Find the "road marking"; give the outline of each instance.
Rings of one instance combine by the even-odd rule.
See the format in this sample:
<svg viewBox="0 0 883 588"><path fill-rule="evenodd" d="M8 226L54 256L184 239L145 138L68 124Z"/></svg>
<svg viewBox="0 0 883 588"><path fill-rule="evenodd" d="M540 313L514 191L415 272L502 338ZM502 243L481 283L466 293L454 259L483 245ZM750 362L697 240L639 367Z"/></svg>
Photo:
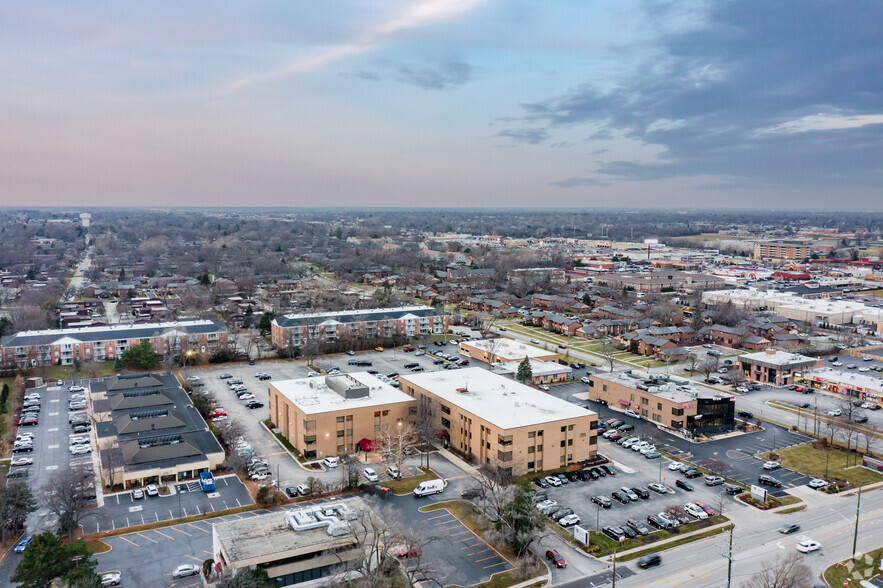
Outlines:
<svg viewBox="0 0 883 588"><path fill-rule="evenodd" d="M459 533L454 533L456 534L451 535L451 537L456 537L456 536L469 533L468 529L467 531L463 531Z"/></svg>
<svg viewBox="0 0 883 588"><path fill-rule="evenodd" d="M51 466L46 466L45 468L47 471L56 470L58 469L58 465L49 465Z"/></svg>
<svg viewBox="0 0 883 588"><path fill-rule="evenodd" d="M172 530L186 535L192 537L193 535L182 530L178 528L176 527L178 526L174 526L172 527L168 527Z"/></svg>
<svg viewBox="0 0 883 588"><path fill-rule="evenodd" d="M141 511L143 507L140 505L136 506L129 507L129 512L136 512Z"/></svg>
<svg viewBox="0 0 883 588"><path fill-rule="evenodd" d="M447 481L459 479L467 477L470 477L467 475L458 475L460 476L455 476L447 478L444 478L445 481Z"/></svg>
<svg viewBox="0 0 883 588"><path fill-rule="evenodd" d="M447 513L443 514L428 518L427 520L431 520L444 517L446 516L450 516L450 514L446 512Z"/></svg>
<svg viewBox="0 0 883 588"><path fill-rule="evenodd" d="M138 536L146 539L155 543L159 543L158 541L148 537L139 532L140 533L137 533Z"/></svg>
<svg viewBox="0 0 883 588"><path fill-rule="evenodd" d="M48 413L48 416L58 416L59 412L50 412L52 413Z"/></svg>
<svg viewBox="0 0 883 588"><path fill-rule="evenodd" d="M215 498L220 497L220 493L218 492L213 492L211 493L207 493L206 496L207 498L211 499Z"/></svg>
<svg viewBox="0 0 883 588"><path fill-rule="evenodd" d="M486 548L479 551L471 553L470 553L465 554L470 556L480 554L491 550L490 548Z"/></svg>
<svg viewBox="0 0 883 588"><path fill-rule="evenodd" d="M485 561L492 560L490 559L494 559L498 556L495 555L493 556L477 560L475 560L475 563L479 563Z"/></svg>
<svg viewBox="0 0 883 588"><path fill-rule="evenodd" d="M192 523L185 523L188 525L206 533L209 533L209 531L198 526Z"/></svg>
<svg viewBox="0 0 883 588"><path fill-rule="evenodd" d="M140 547L140 545L128 539L124 536L117 537L137 547Z"/></svg>
<svg viewBox="0 0 883 588"><path fill-rule="evenodd" d="M190 555L185 554L185 557L188 557L192 559L197 561L202 562L203 560Z"/></svg>
<svg viewBox="0 0 883 588"><path fill-rule="evenodd" d="M47 432L55 432L59 430L59 428L55 427L56 428L51 428L47 429Z"/></svg>
<svg viewBox="0 0 883 588"><path fill-rule="evenodd" d="M153 531L169 539L174 540L175 540L174 538L168 535L167 535L156 529L153 530Z"/></svg>
<svg viewBox="0 0 883 588"><path fill-rule="evenodd" d="M492 564L488 566L484 566L483 569L487 569L493 567L495 567L499 565L506 565L509 563L505 561L501 561L501 562L494 564Z"/></svg>
<svg viewBox="0 0 883 588"><path fill-rule="evenodd" d="M59 444L54 444L53 445L49 445L48 444L47 449L55 449L59 448Z"/></svg>

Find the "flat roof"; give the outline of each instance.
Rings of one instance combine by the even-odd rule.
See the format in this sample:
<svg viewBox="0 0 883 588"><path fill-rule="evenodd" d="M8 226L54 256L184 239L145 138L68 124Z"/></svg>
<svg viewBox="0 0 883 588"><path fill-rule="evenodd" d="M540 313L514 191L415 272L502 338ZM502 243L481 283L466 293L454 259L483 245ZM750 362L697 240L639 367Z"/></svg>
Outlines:
<svg viewBox="0 0 883 588"><path fill-rule="evenodd" d="M690 380L657 372L647 372L639 370L628 370L616 372L600 372L589 375L592 380L600 380L615 383L678 403L684 403L693 401L699 398L719 398L732 396L731 394L699 386Z"/></svg>
<svg viewBox="0 0 883 588"><path fill-rule="evenodd" d="M573 372L573 368L551 361L542 361L530 359L529 363L531 367L533 377L541 376L563 374L561 373L569 374ZM495 364L495 368L501 372L506 373L516 373L521 362L509 362L505 363L499 363Z"/></svg>
<svg viewBox="0 0 883 588"><path fill-rule="evenodd" d="M307 414L317 414L355 408L369 407L415 401L409 395L383 382L365 371L345 374L368 388L368 396L357 398L345 398L329 387L327 381L328 376L275 381L268 384Z"/></svg>
<svg viewBox="0 0 883 588"><path fill-rule="evenodd" d="M779 350L767 350L739 356L739 361L745 361L752 364L773 367L808 367L815 364L818 360L814 358L791 352Z"/></svg>
<svg viewBox="0 0 883 588"><path fill-rule="evenodd" d="M445 402L456 406L503 429L523 427L572 418L592 416L596 413L546 393L481 368L476 367L454 370L402 375L400 381L411 383L432 393Z"/></svg>
<svg viewBox="0 0 883 588"><path fill-rule="evenodd" d="M355 539L351 533L335 537L329 535L327 526L296 531L290 526L286 516L289 511L294 512L301 508L290 508L248 518L219 522L213 525L214 538L221 546L229 564L235 564L250 560L256 560L260 562L273 562L273 556L287 557L290 552L306 550L311 547L320 549L343 542L352 543ZM365 509L365 504L359 497L353 497L331 503L327 506L342 504L358 514ZM302 505L302 508L309 508L313 505Z"/></svg>
<svg viewBox="0 0 883 588"><path fill-rule="evenodd" d="M461 342L459 346L467 346L475 348L485 352L492 348L495 356L499 359L507 361L523 360L526 357L533 359L539 357L553 355L557 355L556 350L547 350L531 345L504 338L499 339L467 341Z"/></svg>
<svg viewBox="0 0 883 588"><path fill-rule="evenodd" d="M818 378L838 383L845 386L856 387L873 390L879 393L883 393L883 381L881 378L864 373L846 372L827 367L808 371L804 373L804 377L809 378Z"/></svg>

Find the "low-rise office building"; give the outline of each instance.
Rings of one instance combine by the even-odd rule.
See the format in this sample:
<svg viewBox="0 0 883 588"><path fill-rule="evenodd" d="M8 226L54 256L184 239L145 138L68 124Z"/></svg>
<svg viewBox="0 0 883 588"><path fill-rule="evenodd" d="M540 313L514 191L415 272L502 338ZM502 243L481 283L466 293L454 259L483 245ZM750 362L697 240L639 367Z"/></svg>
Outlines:
<svg viewBox="0 0 883 588"><path fill-rule="evenodd" d="M668 270L659 270L643 273L616 273L602 274L595 278L596 285L617 289L627 289L643 293L652 293L673 292L683 289L709 289L725 287L726 282L722 277L706 274Z"/></svg>
<svg viewBox="0 0 883 588"><path fill-rule="evenodd" d="M331 503L309 506L296 510L282 510L250 518L219 522L212 526L213 551L215 563L214 570L218 574L233 576L253 568L260 568L267 572L271 586L278 588L295 585L304 587L323 586L359 567L368 556L366 546L371 545L374 537L371 527L359 522L367 506L360 498L354 497Z"/></svg>
<svg viewBox="0 0 883 588"><path fill-rule="evenodd" d="M474 458L479 464L496 467L517 476L546 469L552 469L594 457L597 453L597 414L593 412L492 372L477 367L456 370L404 375L400 377L402 391L416 400L419 414L429 418L434 428L446 435L452 448L463 455Z"/></svg>
<svg viewBox="0 0 883 588"><path fill-rule="evenodd" d="M225 459L224 450L174 376L170 374L136 374L111 377L90 383L90 395L100 461L101 476L105 486L141 486L152 483L162 483L197 478L201 472L215 470Z"/></svg>
<svg viewBox="0 0 883 588"><path fill-rule="evenodd" d="M0 349L0 358L3 366L69 365L77 362L114 360L129 348L147 340L158 355L191 353L212 353L227 347L227 329L224 323L202 320L157 323L125 324L52 330L26 331L3 337Z"/></svg>
<svg viewBox="0 0 883 588"><path fill-rule="evenodd" d="M790 352L773 349L767 349L760 352L739 356L739 367L746 378L759 382L772 384L780 386L793 383L795 374L814 367L821 367L824 363L823 359L814 358Z"/></svg>
<svg viewBox="0 0 883 588"><path fill-rule="evenodd" d="M271 323L271 342L278 347L298 347L310 342L331 343L340 341L370 339L392 339L398 337L405 339L426 335L444 333L447 329L448 316L443 309L426 306L406 306L408 307L300 314L290 314L277 317Z"/></svg>
<svg viewBox="0 0 883 588"><path fill-rule="evenodd" d="M394 428L415 421L417 413L414 399L366 372L269 382L269 413L271 421L286 439L307 459L320 459L354 452L362 440L373 441L382 437L386 428Z"/></svg>
<svg viewBox="0 0 883 588"><path fill-rule="evenodd" d="M631 410L646 419L662 427L692 434L704 433L715 434L732 430L735 424L735 402L732 395L696 385L690 380L659 373L653 373L636 370L628 370L623 372L595 373L590 376L589 399L597 401L602 400L610 406L623 410Z"/></svg>
<svg viewBox="0 0 883 588"><path fill-rule="evenodd" d="M459 343L459 353L467 357L490 364L513 362L519 362L526 358L543 362L558 362L558 356L555 350L549 350L505 338L464 341Z"/></svg>
<svg viewBox="0 0 883 588"><path fill-rule="evenodd" d="M570 381L573 377L573 369L569 366L560 364L556 361L546 361L528 360L531 370L531 377L524 382L535 385L559 383ZM512 361L510 362L495 364L494 369L497 373L503 374L517 379L517 373L521 362Z"/></svg>

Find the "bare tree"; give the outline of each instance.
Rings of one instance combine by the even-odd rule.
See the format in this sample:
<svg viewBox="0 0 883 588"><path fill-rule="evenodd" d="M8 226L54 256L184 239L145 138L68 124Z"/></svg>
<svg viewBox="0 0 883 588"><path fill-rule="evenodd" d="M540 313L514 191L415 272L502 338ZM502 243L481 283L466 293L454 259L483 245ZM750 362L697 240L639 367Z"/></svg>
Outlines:
<svg viewBox="0 0 883 588"><path fill-rule="evenodd" d="M349 489L358 487L360 482L359 461L353 454L343 454L339 456L341 475L341 489Z"/></svg>
<svg viewBox="0 0 883 588"><path fill-rule="evenodd" d="M712 374L717 372L719 368L719 364L718 359L716 356L707 355L700 365L700 370L704 376L704 380L707 382Z"/></svg>
<svg viewBox="0 0 883 588"><path fill-rule="evenodd" d="M381 454L390 464L395 466L399 472L403 472L404 461L416 443L418 438L417 432L414 426L409 423L399 422L394 426L387 424L383 426L380 439L380 448Z"/></svg>
<svg viewBox="0 0 883 588"><path fill-rule="evenodd" d="M735 368L731 368L726 375L726 379L733 389L734 392L746 382L746 378L740 369L737 367Z"/></svg>
<svg viewBox="0 0 883 588"><path fill-rule="evenodd" d="M804 559L797 553L792 551L786 555L777 557L774 562L764 562L762 570L754 575L746 582L742 584L742 588L810 588L813 584L813 573L809 566L803 563Z"/></svg>
<svg viewBox="0 0 883 588"><path fill-rule="evenodd" d="M691 352L687 354L687 365L689 366L689 370L691 374L695 373L698 362L699 364L699 359L695 353Z"/></svg>
<svg viewBox="0 0 883 588"><path fill-rule="evenodd" d="M608 371L613 372L615 368L616 361L615 354L616 348L612 346L609 342L605 342L601 348L600 353L608 367Z"/></svg>
<svg viewBox="0 0 883 588"><path fill-rule="evenodd" d="M89 494L89 479L92 475L84 475L83 471L76 468L69 468L56 472L42 488L41 504L50 513L56 516L59 534L66 534L69 542L73 540L74 534L84 519L98 512L90 509L90 505L86 498Z"/></svg>
<svg viewBox="0 0 883 588"><path fill-rule="evenodd" d="M862 444L864 455L869 456L873 456L872 449L877 445L878 439L879 431L871 427L872 430L864 432L860 440Z"/></svg>

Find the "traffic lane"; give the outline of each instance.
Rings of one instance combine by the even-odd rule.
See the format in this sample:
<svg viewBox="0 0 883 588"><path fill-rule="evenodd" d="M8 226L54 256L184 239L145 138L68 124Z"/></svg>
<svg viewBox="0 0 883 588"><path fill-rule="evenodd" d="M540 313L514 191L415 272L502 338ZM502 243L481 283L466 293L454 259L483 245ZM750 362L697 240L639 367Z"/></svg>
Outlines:
<svg viewBox="0 0 883 588"><path fill-rule="evenodd" d="M104 504L98 511L95 518L83 525L86 531L90 533L177 519L188 516L198 515L255 504L247 489L237 477L231 476L215 477L216 491L209 493L202 492L198 487L198 482L176 484L176 488L190 486L190 490L167 496L146 497L135 500L130 492L119 493L105 497Z"/></svg>
<svg viewBox="0 0 883 588"><path fill-rule="evenodd" d="M842 408L844 401L854 402L859 399L830 394L823 391L813 390L814 394L805 394L784 388L752 393L737 399L737 406L742 410L748 410L756 416L762 416L766 415L789 424L796 424L798 414L767 405L767 401L776 400L794 405L797 410L797 404L808 403L810 407L800 409L800 419L812 419L814 414L825 416L829 410ZM857 409L859 414L869 417L867 425L883 427L883 411L877 411L862 409Z"/></svg>

